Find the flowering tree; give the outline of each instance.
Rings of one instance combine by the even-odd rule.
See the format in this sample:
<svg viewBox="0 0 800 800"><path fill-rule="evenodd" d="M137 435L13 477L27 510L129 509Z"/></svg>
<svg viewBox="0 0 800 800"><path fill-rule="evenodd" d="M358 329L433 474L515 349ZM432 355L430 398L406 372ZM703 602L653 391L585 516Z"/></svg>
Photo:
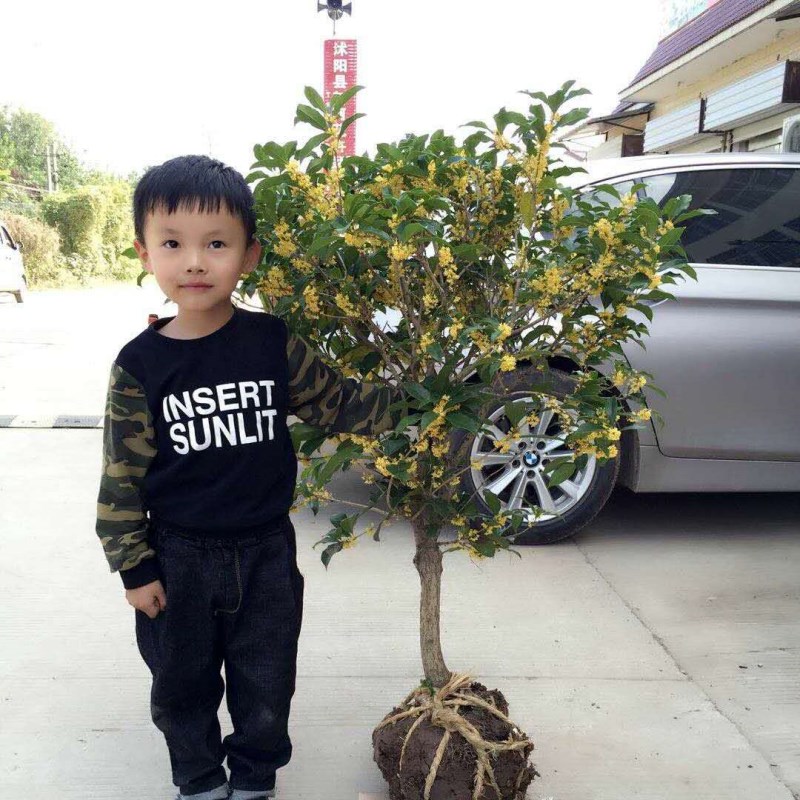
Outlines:
<svg viewBox="0 0 800 800"><path fill-rule="evenodd" d="M491 491L477 497L468 473L486 464L506 465L534 434L546 441L545 419L559 418L563 434L543 451L552 455L537 465L535 479L556 487L593 459L601 464L617 457L621 430L649 419L641 392L649 376L632 371L622 355L621 343L644 336L651 311L646 302L671 297L661 287L692 271L679 244L680 223L699 212L687 212L690 197L674 198L661 209L655 202L617 193L613 186L598 187L590 201L564 185L564 178L579 170L558 161L556 133L588 116L588 108L562 109L586 90L572 90L572 80L551 95L526 91L532 102L525 113L501 109L490 123L468 123L475 130L460 143L440 131L378 146L376 155L339 158L341 133L361 114L342 120L339 113L356 88L325 103L310 87L295 119L319 130L303 145L270 143L255 147L254 188L261 235L267 242L263 263L241 286L245 296L258 292L265 306L284 318L339 370L362 381L394 387L398 424L380 437L341 435L334 451L320 454L321 434L306 424L295 424L293 434L304 464L297 497L317 511L319 502L331 498L324 488L335 473L357 463L373 489L371 503L332 517L332 529L321 539L323 563L367 534L378 540L383 524L397 517L411 521L417 546L414 562L421 579L420 640L426 687L433 693L451 680L440 646L440 588L443 552L463 551L476 560L509 549L519 525L531 522L531 511L506 510ZM557 392L549 358L566 352L575 366L567 392ZM469 457L468 444L479 433L488 435L492 449ZM360 529L359 518L372 509L380 514L381 523ZM487 410L502 405L504 425L487 424ZM611 381L604 379L595 366L611 363Z"/></svg>

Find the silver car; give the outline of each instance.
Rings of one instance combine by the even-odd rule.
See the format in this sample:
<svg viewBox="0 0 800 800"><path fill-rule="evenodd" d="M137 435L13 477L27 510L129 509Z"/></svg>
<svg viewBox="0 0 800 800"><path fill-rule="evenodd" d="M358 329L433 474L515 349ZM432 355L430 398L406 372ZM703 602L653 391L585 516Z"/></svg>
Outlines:
<svg viewBox="0 0 800 800"><path fill-rule="evenodd" d="M514 540L519 544L547 544L574 534L600 511L616 485L638 492L703 492L800 491L800 420L797 412L800 395L800 154L712 154L649 156L589 162L578 188L590 194L593 186L609 182L625 193L636 183L646 184L641 194L662 203L675 195L692 195L692 208L711 208L717 213L688 220L682 243L698 276L667 288L677 299L658 303L644 349L632 342L622 348L631 367L648 372L667 397L647 392L649 408L663 416L663 425L651 422L646 429L623 432L619 458L600 467L594 460L560 487L548 489L540 469L547 456L567 453L552 414L543 414L540 423L511 454L494 454L467 478L478 493L489 488L506 507L535 511L538 518ZM473 437L470 446L473 457L492 451L492 433ZM564 392L569 390L568 374L576 365L564 356L551 364L564 379ZM498 429L509 429L500 406L489 421ZM525 395L524 372L515 386L517 396Z"/></svg>
<svg viewBox="0 0 800 800"><path fill-rule="evenodd" d="M25 298L27 285L21 253L22 249L21 243L15 242L4 223L0 220L0 292L12 292L18 303L22 303Z"/></svg>

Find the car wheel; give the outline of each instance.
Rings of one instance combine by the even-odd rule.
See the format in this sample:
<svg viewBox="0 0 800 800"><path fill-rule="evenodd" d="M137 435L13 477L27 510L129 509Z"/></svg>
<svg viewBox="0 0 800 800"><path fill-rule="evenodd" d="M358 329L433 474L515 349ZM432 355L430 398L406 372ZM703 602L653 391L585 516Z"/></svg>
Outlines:
<svg viewBox="0 0 800 800"><path fill-rule="evenodd" d="M613 490L619 470L619 457L600 465L594 457L569 480L553 488L548 488L542 468L551 459L571 454L564 444L565 433L557 416L542 403L539 422L536 426L520 425L521 436L508 453L499 452L493 443L511 429L503 407L509 400L530 398L541 393L562 398L573 392L575 381L567 373L554 369L544 374L529 367L520 369L503 377L507 395L489 407L487 425L478 435L460 431L454 438L453 449L464 466L462 489L474 496L482 512L491 513L483 498L486 489L500 498L502 511L520 509L528 514L530 523L513 536L513 543L523 545L550 544L571 536L591 521L604 506Z"/></svg>
<svg viewBox="0 0 800 800"><path fill-rule="evenodd" d="M13 293L17 303L23 303L27 296L27 282L25 278L23 282L23 287L19 290Z"/></svg>

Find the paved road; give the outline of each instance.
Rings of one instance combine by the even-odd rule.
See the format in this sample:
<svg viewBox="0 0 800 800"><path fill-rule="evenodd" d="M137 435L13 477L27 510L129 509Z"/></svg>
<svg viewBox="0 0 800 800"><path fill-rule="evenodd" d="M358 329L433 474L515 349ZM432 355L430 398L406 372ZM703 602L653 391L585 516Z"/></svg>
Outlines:
<svg viewBox="0 0 800 800"><path fill-rule="evenodd" d="M531 800L690 800L787 800L800 797L800 551L799 495L693 495L635 496L620 492L592 526L570 543L522 550L522 558L500 557L477 568L461 557L449 556L444 577L443 624L444 652L451 668L468 671L507 694L513 718L538 742L534 760L544 777L530 788ZM132 793L146 800L169 798L166 758L147 711L147 676L133 643L132 620L116 577L108 575L92 529L100 451L100 430L0 429L0 793L10 797L114 800ZM300 566L307 579L307 598L292 726L296 757L278 778L283 800L356 800L359 792L380 793L384 785L371 760L369 731L418 680L417 583L408 528L397 524L379 545L369 542L337 557L327 573L312 546L326 529L326 516L296 515ZM0 302L0 414L101 413L108 364L120 345L145 325L147 312L159 310L158 295L125 288L36 294L24 308ZM364 490L352 472L338 481L339 495L356 500Z"/></svg>

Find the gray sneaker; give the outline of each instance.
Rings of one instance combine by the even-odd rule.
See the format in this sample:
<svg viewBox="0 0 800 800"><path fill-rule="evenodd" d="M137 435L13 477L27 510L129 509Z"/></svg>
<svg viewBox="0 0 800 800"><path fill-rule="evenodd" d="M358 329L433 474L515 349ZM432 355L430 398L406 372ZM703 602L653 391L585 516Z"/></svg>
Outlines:
<svg viewBox="0 0 800 800"><path fill-rule="evenodd" d="M179 792L174 800L229 800L230 792L227 782L213 789L190 795L185 795Z"/></svg>
<svg viewBox="0 0 800 800"><path fill-rule="evenodd" d="M230 795L229 800L269 800L276 797L276 791L274 788L266 791L255 791L238 789L234 789Z"/></svg>

